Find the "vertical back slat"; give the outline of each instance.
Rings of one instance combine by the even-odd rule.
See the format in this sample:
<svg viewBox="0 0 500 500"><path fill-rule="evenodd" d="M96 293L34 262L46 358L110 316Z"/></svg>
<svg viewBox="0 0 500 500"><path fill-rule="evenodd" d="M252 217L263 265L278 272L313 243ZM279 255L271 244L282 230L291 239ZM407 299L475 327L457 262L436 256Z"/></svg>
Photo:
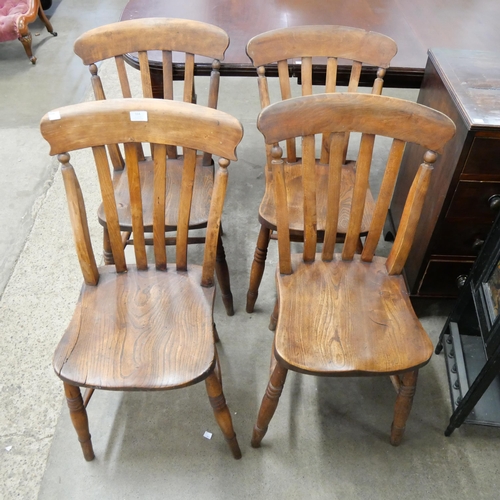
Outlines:
<svg viewBox="0 0 500 500"><path fill-rule="evenodd" d="M162 53L162 65L163 79L164 99L173 100L174 96L173 87L173 76L172 55L172 51L163 50ZM176 159L178 156L177 147L170 144L167 148L167 154L169 158Z"/></svg>
<svg viewBox="0 0 500 500"><path fill-rule="evenodd" d="M358 88L359 84L360 77L361 75L362 63L358 61L354 61L352 62L352 66L348 87L348 92L356 92Z"/></svg>
<svg viewBox="0 0 500 500"><path fill-rule="evenodd" d="M361 75L362 63L358 61L353 61L352 64L351 72L347 91L354 94L358 89L360 77ZM346 161L350 135L349 133L346 133L344 147L344 164Z"/></svg>
<svg viewBox="0 0 500 500"><path fill-rule="evenodd" d="M115 61L117 69L122 94L124 98L131 98L132 96L129 82L124 59L123 55L118 55L120 56L115 56Z"/></svg>
<svg viewBox="0 0 500 500"><path fill-rule="evenodd" d="M338 68L337 58L333 57L329 57L327 60L326 72L325 93L336 93L337 72ZM324 164L328 162L329 155L328 154L328 148L329 138L327 135L323 135L322 140L321 154L320 158L320 162Z"/></svg>
<svg viewBox="0 0 500 500"><path fill-rule="evenodd" d="M219 158L219 167L216 172L215 177L206 232L204 255L202 273L201 285L209 287L214 285L214 274L218 241L219 237L221 216L226 192L228 175L227 171L230 161L224 158Z"/></svg>
<svg viewBox="0 0 500 500"><path fill-rule="evenodd" d="M194 75L194 54L186 53L185 65L184 84L184 91L183 98L184 102L193 103Z"/></svg>
<svg viewBox="0 0 500 500"><path fill-rule="evenodd" d="M176 269L183 271L187 269L187 250L190 212L195 178L196 162L196 151L188 148L184 148L184 161L180 191L176 245Z"/></svg>
<svg viewBox="0 0 500 500"><path fill-rule="evenodd" d="M287 197L284 168L284 163L282 157L282 149L277 145L272 148L272 162L271 162L275 188L276 212L276 216L278 239L279 263L280 274L292 274L289 223L289 219Z"/></svg>
<svg viewBox="0 0 500 500"><path fill-rule="evenodd" d="M435 160L437 156L434 152L427 152L424 158L425 161L420 166L412 184L404 207L403 212L394 243L386 262L386 267L389 275L401 273L411 248L427 191L429 186L430 178L433 168L432 164Z"/></svg>
<svg viewBox="0 0 500 500"><path fill-rule="evenodd" d="M173 100L173 76L172 55L171 51L164 50L162 53L162 65L163 79L164 99Z"/></svg>
<svg viewBox="0 0 500 500"><path fill-rule="evenodd" d="M148 98L153 98L153 94L152 87L149 63L147 51L138 51L142 87L143 97Z"/></svg>
<svg viewBox="0 0 500 500"><path fill-rule="evenodd" d="M208 107L215 109L217 108L220 83L220 61L214 60L212 64L212 69L210 79L209 88L208 103ZM212 164L212 154L204 152L203 157L202 164L207 166Z"/></svg>
<svg viewBox="0 0 500 500"><path fill-rule="evenodd" d="M115 56L115 61L116 65L123 97L126 98L131 98L132 96L128 76L126 69L123 55L118 55L120 56ZM113 165L115 165L113 158L114 154L118 153L121 159L122 165L122 169L124 165L122 156L119 150L118 145L108 146L112 160ZM138 151L138 155L140 160L144 160L144 155L142 147L142 144L138 143L136 145ZM110 148L116 148L116 151Z"/></svg>
<svg viewBox="0 0 500 500"><path fill-rule="evenodd" d="M312 135L303 137L302 148L302 171L304 202L304 251L303 258L305 262L311 262L315 260L317 237L317 221L316 198L316 172L315 149L315 137Z"/></svg>
<svg viewBox="0 0 500 500"><path fill-rule="evenodd" d="M105 100L106 98L102 82L98 73L98 67L94 64L89 65L89 69L92 75L91 78L91 82L94 94L96 100ZM119 145L113 144L107 146L112 164L115 170L122 170L124 167L124 161L118 146Z"/></svg>
<svg viewBox="0 0 500 500"><path fill-rule="evenodd" d="M400 140L394 139L390 151L378 198L376 204L368 235L361 255L362 261L370 261L372 260L384 226L388 210L399 170L405 147L405 142Z"/></svg>
<svg viewBox="0 0 500 500"><path fill-rule="evenodd" d="M113 258L117 272L123 272L127 270L125 259L124 250L120 230L117 209L114 194L114 190L109 167L106 151L104 146L97 146L92 148L97 170L104 210L106 217L107 227Z"/></svg>
<svg viewBox="0 0 500 500"><path fill-rule="evenodd" d="M332 261L336 242L338 222L340 203L340 199L343 156L344 133L336 133L332 135L329 145L330 152L329 157L328 192L326 212L326 221L324 241L322 253L322 260L327 261Z"/></svg>
<svg viewBox="0 0 500 500"><path fill-rule="evenodd" d="M287 60L278 61L278 70L280 87L282 100L285 100L291 98L291 91L289 75L289 69ZM287 160L292 163L297 161L296 152L296 144L295 139L289 139L286 141L287 147Z"/></svg>
<svg viewBox="0 0 500 500"><path fill-rule="evenodd" d="M155 144L154 169L153 202L153 239L156 268L159 270L165 270L167 267L167 263L165 235L166 174L166 152L167 146L162 144Z"/></svg>
<svg viewBox="0 0 500 500"><path fill-rule="evenodd" d="M127 175L129 187L130 203L134 249L137 268L144 271L148 268L144 234L143 213L140 176L136 146L132 143L125 143L125 154L127 166Z"/></svg>
<svg viewBox="0 0 500 500"><path fill-rule="evenodd" d="M62 165L62 172L67 199L70 218L78 257L84 280L87 285L97 285L99 279L99 275L91 243L84 201L79 182L72 166L69 162L70 157L69 154L61 154L58 158Z"/></svg>
<svg viewBox="0 0 500 500"><path fill-rule="evenodd" d="M342 260L352 260L358 243L362 220L363 216L367 190L369 186L369 176L375 136L370 134L363 134L361 140L358 158L356 168L356 176L352 199L348 229L345 240L342 256Z"/></svg>
<svg viewBox="0 0 500 500"><path fill-rule="evenodd" d="M303 57L301 67L301 80L302 94L303 96L308 95L312 95L312 57Z"/></svg>

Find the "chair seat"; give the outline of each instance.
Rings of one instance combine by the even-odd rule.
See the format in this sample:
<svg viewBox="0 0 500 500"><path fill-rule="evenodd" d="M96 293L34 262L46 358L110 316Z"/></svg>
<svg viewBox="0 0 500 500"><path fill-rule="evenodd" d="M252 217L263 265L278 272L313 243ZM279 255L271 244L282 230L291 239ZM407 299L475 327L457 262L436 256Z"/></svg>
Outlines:
<svg viewBox="0 0 500 500"><path fill-rule="evenodd" d="M210 206L210 196L213 189L213 166L202 166L202 155L198 155L193 197L190 215L190 228L206 228ZM178 159L169 159L167 163L167 186L165 216L166 230L173 230L177 227L181 180L183 165L183 157L179 155ZM121 231L131 231L132 225L128 179L126 169L114 171L113 180L120 227ZM143 218L145 231L151 232L153 223L153 194L154 164L150 157L140 163L141 190L143 209ZM102 204L98 210L99 223L106 227L106 218Z"/></svg>
<svg viewBox="0 0 500 500"><path fill-rule="evenodd" d="M277 275L278 297L280 308L275 340L276 357L288 368L299 372L329 376L394 374L418 368L426 364L432 355L433 345L414 312L401 275L388 276L385 265L386 258L374 257L373 263L364 263L357 254L352 261L342 261L340 255L336 254L331 262L321 262L321 255L317 255L314 263L303 263L302 254L292 255L293 275Z"/></svg>
<svg viewBox="0 0 500 500"><path fill-rule="evenodd" d="M285 163L285 179L289 212L289 227L292 232L303 232L304 221L303 212L302 163ZM337 233L343 234L347 233L352 196L355 178L355 162L349 161L343 166L341 184L341 197ZM317 182L317 225L318 231L324 231L326 220L326 207L329 165L316 163ZM259 221L270 229L276 230L276 212L274 186L274 182L266 182L266 190L259 209ZM368 232L374 210L375 204L370 189L366 195L365 207L360 235L364 235Z"/></svg>
<svg viewBox="0 0 500 500"><path fill-rule="evenodd" d="M204 379L214 366L213 324L212 311L215 291L215 287L207 288L201 287L201 267L191 265L188 272L177 272L173 267L166 271L158 271L153 267L146 271L139 271L132 265L126 273L117 274L113 266L105 266L99 269L100 279L97 286L84 285L72 320L56 350L53 363L57 375L64 381L74 385L106 389L133 390L171 389L189 385Z"/></svg>

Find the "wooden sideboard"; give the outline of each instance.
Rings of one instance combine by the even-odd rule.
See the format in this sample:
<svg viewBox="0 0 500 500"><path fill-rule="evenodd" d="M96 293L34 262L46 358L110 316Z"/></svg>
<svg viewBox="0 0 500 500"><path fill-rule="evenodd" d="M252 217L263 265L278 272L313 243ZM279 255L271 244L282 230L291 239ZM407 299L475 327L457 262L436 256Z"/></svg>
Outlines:
<svg viewBox="0 0 500 500"><path fill-rule="evenodd" d="M446 146L435 167L431 184L413 246L405 267L404 272L410 294L419 297L454 297L458 295L458 285L463 283L493 223L496 212L500 207L500 53L477 51L442 49L431 49L428 53L428 58L418 102L441 111L451 117L457 126L457 134ZM397 231L403 208L403 204L423 154L423 148L410 144L405 153L389 211L388 222L389 233Z"/></svg>

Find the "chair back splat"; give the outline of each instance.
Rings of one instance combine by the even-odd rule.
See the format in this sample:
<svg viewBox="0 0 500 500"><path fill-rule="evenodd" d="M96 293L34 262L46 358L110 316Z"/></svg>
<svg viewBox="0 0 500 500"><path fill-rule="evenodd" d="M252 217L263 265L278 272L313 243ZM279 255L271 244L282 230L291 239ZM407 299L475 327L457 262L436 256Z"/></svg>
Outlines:
<svg viewBox="0 0 500 500"><path fill-rule="evenodd" d="M141 80L142 96L147 98L160 97L171 100L174 98L173 82L173 67L174 63L173 52L183 53L182 60L184 64L184 81L182 98L184 102L196 102L194 79L195 55L210 59L212 67L207 106L213 108L217 107L220 73L220 63L229 44L229 38L226 32L220 28L209 24L191 20L162 18L146 18L134 20L124 21L96 28L85 33L76 40L74 47L75 52L89 68L95 98L100 101L106 98L104 89L96 63L114 57L119 79L121 91L124 98L132 97L130 82L126 70L126 61L136 65L140 72ZM162 57L161 68L163 76L162 89L153 86L148 55L152 51L161 51ZM111 159L115 168L123 168L123 160L118 149L110 146ZM177 149L170 145L168 149L169 158L177 157ZM203 165L210 165L211 157L207 152L203 159Z"/></svg>
<svg viewBox="0 0 500 500"><path fill-rule="evenodd" d="M89 237L83 200L76 175L70 162L69 151L91 147L93 152L99 180L103 205L107 220L112 250L117 273L127 270L110 167L104 144L124 143L133 226L135 258L138 269L147 269L143 217L143 201L141 197L141 181L138 168L138 154L134 142L152 142L161 154L169 143L185 147L184 167L179 205L179 222L177 238L176 269L184 272L187 268L187 247L190 206L192 199L194 170L197 150L204 150L222 157L215 181L209 221L208 234L204 262L204 284L213 284L212 279L220 218L226 186L226 169L230 160L236 160L235 148L242 136L242 128L238 121L225 113L187 103L138 99L112 100L92 102L58 109L61 119L51 121L46 114L41 123L42 134L51 146L51 154L58 154L61 162L70 205L70 211L80 263L85 280L88 284L96 282L96 268ZM165 155L159 154L154 158L155 192L153 198L153 214L154 256L157 269L167 269L164 228L165 198L164 194L169 161ZM133 113L141 113L148 121L132 121Z"/></svg>
<svg viewBox="0 0 500 500"><path fill-rule="evenodd" d="M362 135L358 156L355 183L347 233L341 256L342 261L350 261L354 257L362 216L373 152L374 138L378 135L389 137L393 139L379 195L361 259L367 263L372 260L380 237L406 142L414 142L428 149L415 179L406 204L404 219L387 262L389 274L399 274L410 249L436 155L453 135L455 130L453 122L442 113L412 102L377 95L338 93L295 98L273 104L261 112L258 121L258 128L263 134L267 145L275 145L272 150L273 175L276 180L276 192L278 236L282 228L285 236L279 239L281 273L290 273L290 266L285 254L289 254L288 208L283 173L283 162L277 142L302 137L304 198L304 244L303 261L315 261L317 234L316 203L317 188L314 173L314 134L322 134L329 137L329 167L327 210L328 214L321 257L325 262L333 259L340 199L339 184L345 134L359 131Z"/></svg>
<svg viewBox="0 0 500 500"><path fill-rule="evenodd" d="M247 46L247 53L258 71L260 96L262 109L271 103L266 77L266 66L277 63L280 86L281 99L285 100L291 97L290 73L288 61L300 62L302 96L313 94L313 58L321 58L322 63L326 63L325 93L336 93L339 61L352 61L347 92L357 92L360 80L362 64L377 67L377 76L372 87L372 94L381 94L385 73L397 51L397 44L389 37L382 34L344 26L326 25L309 25L275 30L257 36L250 40ZM289 139L287 143L287 158L289 162L297 161L295 140ZM328 153L327 138L324 137L321 152L321 163L327 163ZM348 134L344 146L344 162L347 151Z"/></svg>

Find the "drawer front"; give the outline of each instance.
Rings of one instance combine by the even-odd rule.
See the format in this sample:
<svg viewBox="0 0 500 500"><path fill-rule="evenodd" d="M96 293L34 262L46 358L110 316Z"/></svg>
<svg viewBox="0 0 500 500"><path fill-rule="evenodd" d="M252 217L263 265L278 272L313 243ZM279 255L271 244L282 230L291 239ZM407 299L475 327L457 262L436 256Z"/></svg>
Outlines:
<svg viewBox="0 0 500 500"><path fill-rule="evenodd" d="M430 245L430 253L436 255L468 256L474 258L478 255L479 251L487 236L491 227L492 223L477 223L473 221L452 221L446 220L442 222L439 231L435 232Z"/></svg>
<svg viewBox="0 0 500 500"><path fill-rule="evenodd" d="M500 138L476 137L474 139L462 172L466 174L474 174L478 175L485 174L498 176L500 178Z"/></svg>
<svg viewBox="0 0 500 500"><path fill-rule="evenodd" d="M493 223L497 212L500 207L500 182L459 181L452 200L446 214L446 218L461 219L471 219Z"/></svg>
<svg viewBox="0 0 500 500"><path fill-rule="evenodd" d="M458 282L465 279L472 267L473 261L457 261L435 260L429 260L425 273L420 283L417 293L418 296L427 297L454 297L458 296L459 289Z"/></svg>

